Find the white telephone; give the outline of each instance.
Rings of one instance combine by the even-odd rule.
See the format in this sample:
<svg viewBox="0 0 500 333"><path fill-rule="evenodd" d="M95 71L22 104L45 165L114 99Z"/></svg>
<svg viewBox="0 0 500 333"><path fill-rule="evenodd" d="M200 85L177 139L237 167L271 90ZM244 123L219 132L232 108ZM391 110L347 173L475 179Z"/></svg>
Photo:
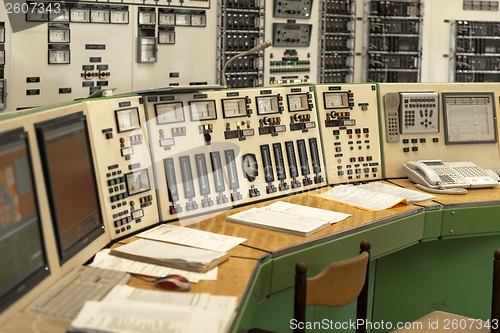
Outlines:
<svg viewBox="0 0 500 333"><path fill-rule="evenodd" d="M437 193L458 194L464 194L468 191L464 189L471 187L475 188L490 187L494 187L499 184L498 180L493 178L484 170L472 162L449 162L445 163L440 160L422 160L420 161L411 161L403 165L404 169L410 180L416 183L418 188L431 192Z"/></svg>

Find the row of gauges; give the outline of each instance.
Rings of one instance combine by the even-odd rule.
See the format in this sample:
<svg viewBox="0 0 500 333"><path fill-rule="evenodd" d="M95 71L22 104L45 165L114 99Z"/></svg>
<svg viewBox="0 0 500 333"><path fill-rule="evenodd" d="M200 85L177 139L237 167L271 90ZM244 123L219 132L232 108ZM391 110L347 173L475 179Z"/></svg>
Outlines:
<svg viewBox="0 0 500 333"><path fill-rule="evenodd" d="M156 118L157 124L165 124L183 122L185 121L183 102L167 102L163 103L155 104ZM243 97L236 98L222 99L223 117L226 118L249 117L253 112L249 106L250 102L247 98ZM216 104L215 100L204 100L202 101L190 101L189 106L191 121L202 120L213 120L217 119ZM261 96L255 97L256 101L258 115L266 115L283 113L283 109L279 105L279 101L282 96L276 95L270 96ZM343 92L330 92L324 94L325 109L336 109L349 107L347 93ZM310 109L308 98L308 94L288 94L287 99L289 112L309 111Z"/></svg>
<svg viewBox="0 0 500 333"><path fill-rule="evenodd" d="M166 9L160 8L158 15L158 25L177 26L192 26L205 27L207 21L206 12L203 10L184 10ZM152 10L150 11L145 10L141 7L142 11L139 11L138 21L140 25L156 25L156 14L153 8L146 8Z"/></svg>
<svg viewBox="0 0 500 333"><path fill-rule="evenodd" d="M37 10L35 6L36 3L27 3L28 8L26 16L26 21L33 22L48 22L46 21L61 22L88 23L101 23L124 24L129 24L129 10L128 6L108 6L104 8L100 4L98 8L91 5L76 6L72 8L66 8L63 4L57 3L51 3L51 7L46 6L43 10Z"/></svg>

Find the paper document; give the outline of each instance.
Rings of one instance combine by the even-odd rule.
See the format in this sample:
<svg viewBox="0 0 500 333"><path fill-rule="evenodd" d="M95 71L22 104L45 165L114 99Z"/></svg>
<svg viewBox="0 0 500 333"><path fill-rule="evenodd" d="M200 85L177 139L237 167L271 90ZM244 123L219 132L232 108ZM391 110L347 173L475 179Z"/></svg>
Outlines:
<svg viewBox="0 0 500 333"><path fill-rule="evenodd" d="M218 268L216 267L210 270L205 273L201 273L167 267L159 265L151 264L129 259L122 258L109 254L110 250L108 249L103 249L96 254L93 261L89 266L121 271L148 276L157 277L161 277L172 274L177 274L183 276L191 282L195 283L201 280L216 280L217 276Z"/></svg>
<svg viewBox="0 0 500 333"><path fill-rule="evenodd" d="M408 204L411 204L422 201L436 199L436 196L421 192L404 188L397 186L379 182L371 182L371 183L360 185L359 186L365 189L381 193L388 194L404 198L406 199Z"/></svg>
<svg viewBox="0 0 500 333"><path fill-rule="evenodd" d="M190 247L174 244L144 239L139 239L113 249L109 253L123 258L141 261L181 269L199 272L206 272L229 258L228 253L208 250Z"/></svg>
<svg viewBox="0 0 500 333"><path fill-rule="evenodd" d="M352 206L370 211L377 211L390 208L400 203L405 203L407 202L405 198L383 193L371 191L355 185L340 185L333 188L333 189L324 193L315 195L316 196L327 199L336 201L347 205Z"/></svg>
<svg viewBox="0 0 500 333"><path fill-rule="evenodd" d="M280 201L277 201L267 206L260 208L262 209L286 214L290 215L303 217L307 219L323 221L332 224L348 218L351 214L342 213L323 209L317 208Z"/></svg>
<svg viewBox="0 0 500 333"><path fill-rule="evenodd" d="M87 332L183 332L226 332L236 311L237 299L233 296L218 296L202 293L176 293L153 290L145 290L124 285L114 287L101 302L91 301L87 302L71 325L72 330Z"/></svg>
<svg viewBox="0 0 500 333"><path fill-rule="evenodd" d="M217 312L172 305L142 302L136 302L133 304L124 304L117 302L109 302L87 301L77 317L71 324L70 332L147 333L162 333L166 332L187 333L211 332L216 333L220 332L220 321L213 318L218 318Z"/></svg>
<svg viewBox="0 0 500 333"><path fill-rule="evenodd" d="M346 214L320 209L279 201L264 207L258 208L252 208L226 217L228 221L282 232L303 236L307 236L331 225L350 216L350 214Z"/></svg>
<svg viewBox="0 0 500 333"><path fill-rule="evenodd" d="M102 301L110 301L124 303L131 303L139 301L154 303L161 303L180 306L188 306L205 310L218 311L222 311L228 314L234 312L237 306L237 299L233 296L223 296L211 295L207 293L189 293L167 292L155 290L140 289L125 285L121 285L113 288L105 297Z"/></svg>
<svg viewBox="0 0 500 333"><path fill-rule="evenodd" d="M225 252L238 245L244 242L247 239L237 237L222 235L210 232L169 224L164 224L143 232L137 235L138 237L173 243L221 252Z"/></svg>

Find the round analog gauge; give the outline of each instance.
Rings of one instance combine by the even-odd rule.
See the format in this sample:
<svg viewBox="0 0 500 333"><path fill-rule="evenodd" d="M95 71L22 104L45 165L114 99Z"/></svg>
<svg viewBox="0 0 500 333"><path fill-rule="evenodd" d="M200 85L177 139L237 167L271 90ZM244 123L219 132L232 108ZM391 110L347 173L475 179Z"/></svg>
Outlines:
<svg viewBox="0 0 500 333"><path fill-rule="evenodd" d="M255 181L255 180L258 175L258 165L255 154L246 154L242 156L242 165L243 171L247 179L251 182Z"/></svg>

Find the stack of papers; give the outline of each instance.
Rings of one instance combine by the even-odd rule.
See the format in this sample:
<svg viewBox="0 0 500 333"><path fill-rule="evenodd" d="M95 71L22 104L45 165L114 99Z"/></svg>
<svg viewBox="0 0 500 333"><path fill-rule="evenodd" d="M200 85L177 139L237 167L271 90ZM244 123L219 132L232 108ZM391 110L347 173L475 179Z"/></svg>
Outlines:
<svg viewBox="0 0 500 333"><path fill-rule="evenodd" d="M110 250L108 249L103 249L96 254L90 266L120 271L147 276L156 277L156 278L174 274L183 276L191 282L196 283L202 280L216 280L217 276L218 268L216 267L204 273L200 273L191 271L177 269L160 265L146 263L139 261L122 258L109 254Z"/></svg>
<svg viewBox="0 0 500 333"><path fill-rule="evenodd" d="M174 244L143 239L139 239L111 250L110 254L126 259L142 261L142 262L185 270L199 272L206 272L230 258L226 252L220 252L196 248Z"/></svg>
<svg viewBox="0 0 500 333"><path fill-rule="evenodd" d="M71 324L69 332L79 332L162 333L167 332L190 333L197 333L201 332L212 333L227 332L234 316L237 304L236 297L224 296L212 296L208 294L200 294L190 293L186 294L165 292L152 290L142 290L127 286L117 286L101 301L87 301L77 317Z"/></svg>
<svg viewBox="0 0 500 333"><path fill-rule="evenodd" d="M252 208L226 217L228 221L257 227L298 235L303 236L307 236L324 228L332 224L347 218L351 215L342 213L279 201L261 208Z"/></svg>
<svg viewBox="0 0 500 333"><path fill-rule="evenodd" d="M382 183L370 183L363 185L340 185L335 187L331 190L321 194L315 195L319 197L336 201L347 205L352 206L370 211L377 211L391 208L399 203L410 204L421 201L435 199L436 197L428 194L395 186Z"/></svg>
<svg viewBox="0 0 500 333"><path fill-rule="evenodd" d="M221 252L225 252L242 243L247 240L243 238L223 235L205 231L169 224L164 224L143 232L137 235L138 237L188 246Z"/></svg>
<svg viewBox="0 0 500 333"><path fill-rule="evenodd" d="M245 241L245 238L234 237L168 224L170 225L161 225L157 227L138 234L141 239L132 242L111 250L109 254L129 260L144 262L150 264L170 267L178 269L203 273L207 272L215 267L229 258L227 251Z"/></svg>

